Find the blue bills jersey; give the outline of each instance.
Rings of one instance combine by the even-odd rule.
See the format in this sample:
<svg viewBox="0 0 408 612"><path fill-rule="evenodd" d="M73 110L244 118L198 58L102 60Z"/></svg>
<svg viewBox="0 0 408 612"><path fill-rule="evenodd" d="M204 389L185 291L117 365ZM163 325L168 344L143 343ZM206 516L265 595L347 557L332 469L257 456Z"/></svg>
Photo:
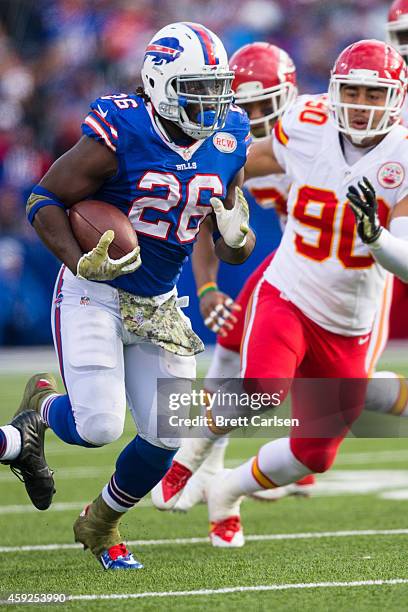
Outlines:
<svg viewBox="0 0 408 612"><path fill-rule="evenodd" d="M119 94L101 97L91 104L91 111L81 127L84 134L103 143L116 154L118 165L117 174L105 182L92 197L108 202L117 207L128 216L136 232L141 249L142 266L134 273L122 276L109 283L137 295L152 296L168 292L175 286L186 258L190 255L202 221L211 211L210 198L214 196L224 198L231 182L245 162L247 149L250 141L249 124L246 114L237 107L231 106L224 128L206 139L195 142L189 146L178 146L168 140L150 105L137 95Z"/></svg>

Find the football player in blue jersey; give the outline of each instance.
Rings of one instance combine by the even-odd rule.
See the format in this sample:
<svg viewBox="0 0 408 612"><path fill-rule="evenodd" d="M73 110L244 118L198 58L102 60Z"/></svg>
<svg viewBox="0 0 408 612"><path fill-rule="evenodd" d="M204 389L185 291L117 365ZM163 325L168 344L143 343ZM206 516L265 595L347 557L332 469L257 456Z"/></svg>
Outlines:
<svg viewBox="0 0 408 612"><path fill-rule="evenodd" d="M243 262L253 250L255 238L248 224L248 207L240 189L249 140L249 126L246 114L232 104L232 78L224 47L218 37L200 24L180 23L164 26L147 46L142 69L143 89L134 94L105 95L94 102L82 126L83 136L74 147L58 159L29 196L28 217L41 239L63 263L55 288L52 312L54 341L67 394L59 394L51 374L37 374L28 381L21 404L11 423L0 429L0 459L21 474L32 502L42 510L50 505L54 491L54 480L44 458L44 431L47 426L65 443L96 448L118 439L122 435L127 401L139 433L118 456L115 471L99 496L83 512L74 524L75 540L89 548L106 569L138 569L142 566L125 547L118 530L119 519L152 489L168 470L179 441L161 438L157 430L157 379L192 379L195 375L195 354L204 348L181 310L175 287L185 259L190 255L202 222L213 224L217 255L233 265ZM88 197L108 202L127 214L138 235L139 246L117 261L107 255L114 232L106 231L93 251L83 254L71 230L66 209Z"/></svg>

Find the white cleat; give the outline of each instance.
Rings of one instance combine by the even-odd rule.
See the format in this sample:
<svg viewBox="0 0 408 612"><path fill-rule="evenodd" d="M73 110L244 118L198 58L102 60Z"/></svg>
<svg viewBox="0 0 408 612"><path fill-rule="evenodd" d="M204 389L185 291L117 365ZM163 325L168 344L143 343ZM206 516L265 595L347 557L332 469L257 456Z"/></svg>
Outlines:
<svg viewBox="0 0 408 612"><path fill-rule="evenodd" d="M186 486L194 471L198 469L210 452L213 444L213 440L205 439L185 439L181 448L177 453L170 468L161 481L152 489L151 494L153 505L158 509L164 511L172 510L181 496Z"/></svg>
<svg viewBox="0 0 408 612"><path fill-rule="evenodd" d="M268 501L273 502L289 496L310 497L315 487L315 476L312 474L294 483L275 488L262 490L253 492L250 496L251 498L262 501Z"/></svg>
<svg viewBox="0 0 408 612"><path fill-rule="evenodd" d="M245 542L239 516L233 516L221 521L211 523L210 540L214 547L227 548L238 548L244 546Z"/></svg>
<svg viewBox="0 0 408 612"><path fill-rule="evenodd" d="M199 503L205 503L207 500L207 495L206 493L211 479L218 473L223 470L223 462L218 461L215 463L210 455L192 476L188 481L173 509L175 511L186 512Z"/></svg>
<svg viewBox="0 0 408 612"><path fill-rule="evenodd" d="M207 491L208 501L208 507L210 522L210 541L214 547L233 548L242 547L245 542L243 532L240 521L240 506L243 496L238 497L228 490L228 479L230 470L224 470L212 478Z"/></svg>
<svg viewBox="0 0 408 612"><path fill-rule="evenodd" d="M173 461L172 465L166 474L158 484L152 489L151 494L153 505L158 509L163 511L172 510L175 505L182 494L185 486L192 475L192 472L187 467L176 461Z"/></svg>
<svg viewBox="0 0 408 612"><path fill-rule="evenodd" d="M205 492L209 479L215 474L209 473L204 474L201 466L197 472L190 478L173 508L174 511L179 512L188 512L191 508L200 503L204 503L206 500Z"/></svg>

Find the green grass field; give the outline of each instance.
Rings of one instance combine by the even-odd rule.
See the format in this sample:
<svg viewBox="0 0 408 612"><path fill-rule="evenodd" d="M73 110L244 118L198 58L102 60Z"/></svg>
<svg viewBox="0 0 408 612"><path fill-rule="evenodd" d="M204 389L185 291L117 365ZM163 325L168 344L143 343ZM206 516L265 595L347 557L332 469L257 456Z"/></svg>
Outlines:
<svg viewBox="0 0 408 612"><path fill-rule="evenodd" d="M138 572L105 573L91 555L73 546L72 524L84 503L96 496L111 474L116 455L134 434L130 419L125 434L121 441L103 449L84 449L63 445L51 432L47 432L47 459L55 474L57 492L50 510L41 514L30 506L23 486L5 466L0 468L0 601L10 593L63 593L77 597L61 607L71 610L170 610L228 610L245 606L257 610L378 610L402 610L408 607L408 439L346 439L333 472L320 478L316 495L310 499L288 498L275 503L245 502L242 508L243 523L248 540L245 548L232 551L212 549L205 539L208 527L205 506L196 507L189 515L164 514L154 510L148 499L127 515L121 528L126 541L138 540L131 548L146 568ZM18 403L26 375L2 375L0 379L0 423L6 423ZM234 439L227 450L228 463L232 465L254 453L262 441ZM101 599L103 595L123 595L122 599ZM401 365L398 370L408 375L408 366ZM379 580L380 584L349 584ZM37 550L23 549L37 545Z"/></svg>

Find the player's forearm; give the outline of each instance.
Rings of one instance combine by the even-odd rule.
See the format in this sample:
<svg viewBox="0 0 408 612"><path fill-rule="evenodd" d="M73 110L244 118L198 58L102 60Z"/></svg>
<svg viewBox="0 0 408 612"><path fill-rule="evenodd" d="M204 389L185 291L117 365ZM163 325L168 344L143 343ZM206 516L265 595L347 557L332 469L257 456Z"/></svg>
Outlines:
<svg viewBox="0 0 408 612"><path fill-rule="evenodd" d="M392 220L390 226L390 231L383 228L379 237L375 242L369 245L371 251L377 262L381 264L384 268L398 277L405 282L408 282L408 217L399 217Z"/></svg>
<svg viewBox="0 0 408 612"><path fill-rule="evenodd" d="M245 175L245 180L256 177L269 175L270 174L279 174L285 172L279 164L273 152L272 137L270 136L255 142L255 143L251 145L245 165L244 169Z"/></svg>
<svg viewBox="0 0 408 612"><path fill-rule="evenodd" d="M219 260L215 252L215 249L211 234L205 237L200 235L198 241L195 246L192 257L192 267L197 289L210 282L216 283L217 281L219 265Z"/></svg>
<svg viewBox="0 0 408 612"><path fill-rule="evenodd" d="M72 232L68 217L64 210L55 206L47 206L38 211L33 222L33 225L40 238L53 254L59 259L76 275L78 262L82 255L81 249Z"/></svg>
<svg viewBox="0 0 408 612"><path fill-rule="evenodd" d="M252 252L255 246L256 240L255 235L251 229L249 230L245 244L239 248L232 248L225 243L222 237L217 240L215 247L215 253L219 259L227 263L235 265L244 263Z"/></svg>

